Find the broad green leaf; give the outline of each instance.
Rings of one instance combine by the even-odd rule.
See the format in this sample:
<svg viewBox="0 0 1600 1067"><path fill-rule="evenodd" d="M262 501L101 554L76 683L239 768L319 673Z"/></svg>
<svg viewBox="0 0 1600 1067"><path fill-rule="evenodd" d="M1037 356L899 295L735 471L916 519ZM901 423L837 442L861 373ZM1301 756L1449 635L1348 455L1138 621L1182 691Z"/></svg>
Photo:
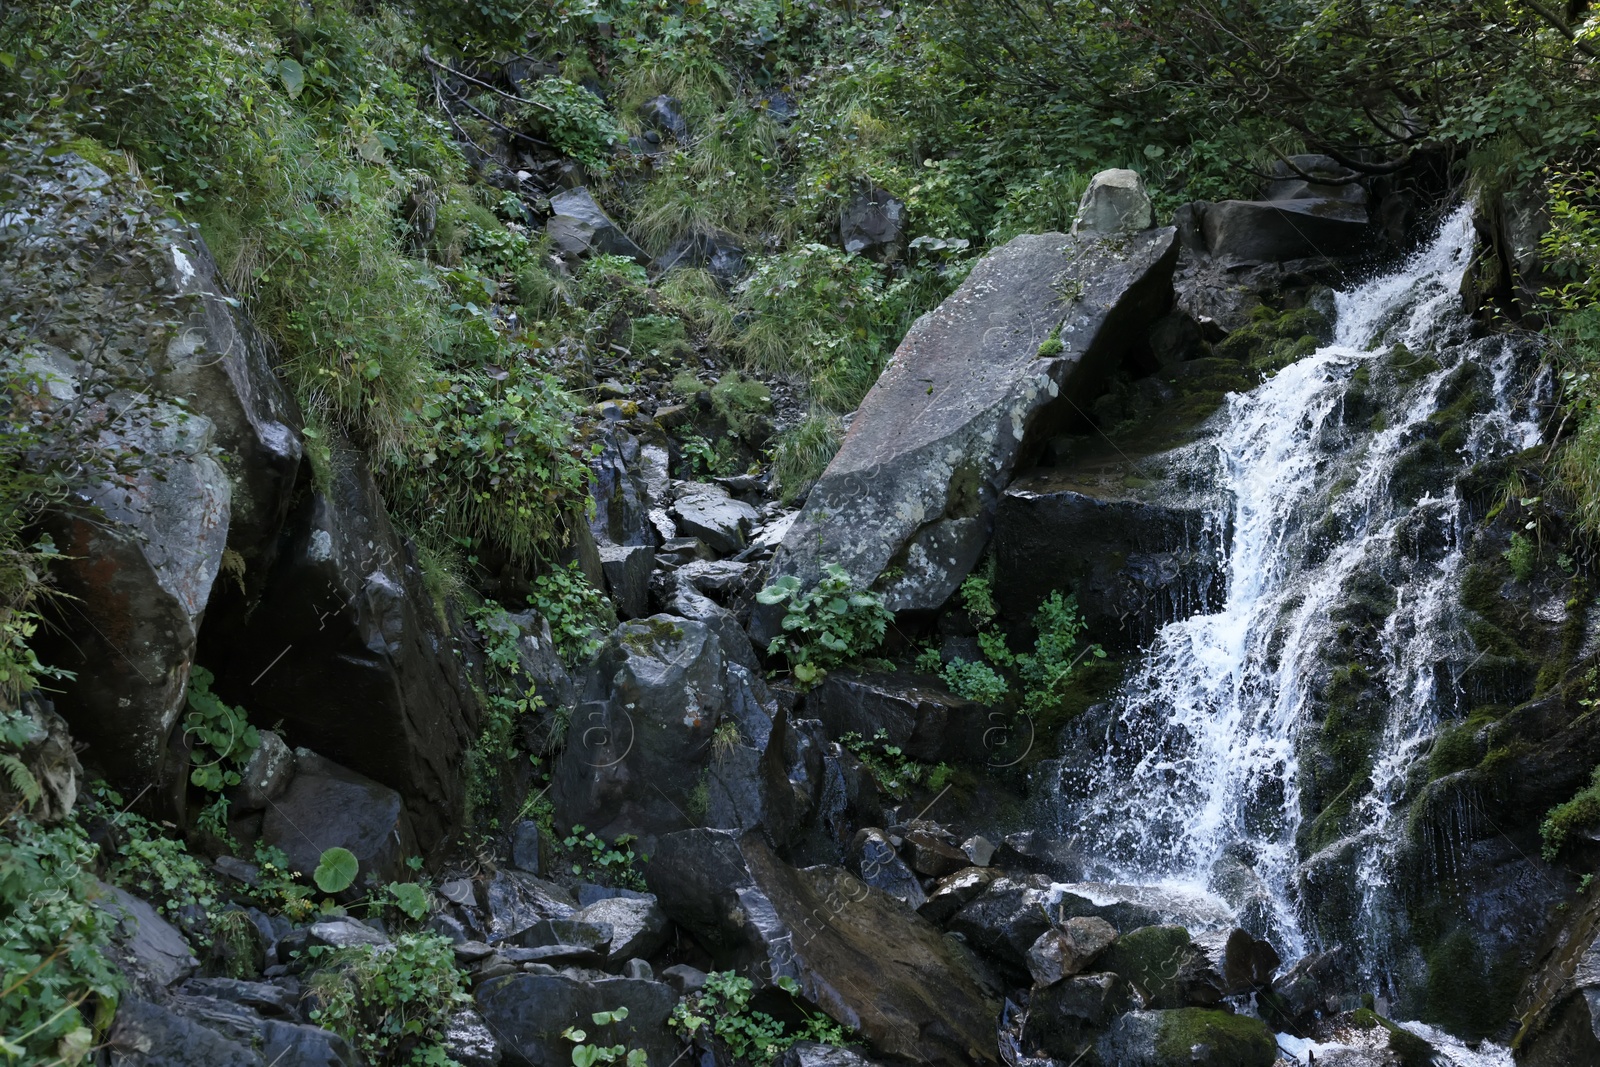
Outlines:
<svg viewBox="0 0 1600 1067"><path fill-rule="evenodd" d="M358 861L355 855L347 849L337 846L323 851L312 877L319 889L327 893L338 893L348 888L354 881L358 872Z"/></svg>

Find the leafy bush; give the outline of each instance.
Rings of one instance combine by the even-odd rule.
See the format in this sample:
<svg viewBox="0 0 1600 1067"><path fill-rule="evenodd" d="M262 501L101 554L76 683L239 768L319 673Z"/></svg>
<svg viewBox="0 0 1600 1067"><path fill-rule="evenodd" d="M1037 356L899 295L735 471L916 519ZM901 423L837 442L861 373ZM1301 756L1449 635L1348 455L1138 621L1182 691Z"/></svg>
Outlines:
<svg viewBox="0 0 1600 1067"><path fill-rule="evenodd" d="M759 1065L769 1064L796 1042L807 1041L842 1047L845 1043L845 1033L836 1023L795 1003L805 1021L797 1027L788 1027L769 1014L752 1008L754 982L731 971L710 973L701 989L682 999L674 1008L668 1023L687 1037L710 1040L724 1048L734 1061ZM793 978L781 975L776 984L793 997L800 988Z"/></svg>
<svg viewBox="0 0 1600 1067"><path fill-rule="evenodd" d="M556 648L568 665L574 667L581 665L603 646L605 638L602 629L614 622L614 615L604 595L592 585L574 561L565 567L557 567L533 580L533 590L528 599L528 604L549 623Z"/></svg>
<svg viewBox="0 0 1600 1067"><path fill-rule="evenodd" d="M922 784L933 790L942 789L949 778L952 769L943 762L929 767L907 757L900 746L889 744L887 730L879 729L870 740L855 732L845 732L839 739L840 743L866 766L880 789L896 799L904 799L913 785Z"/></svg>
<svg viewBox="0 0 1600 1067"><path fill-rule="evenodd" d="M562 840L562 846L578 860L571 865L572 873L577 876L584 872L585 863L581 861L586 857L588 867L600 873L606 881L629 889L642 890L646 887L642 872L635 867L636 861L647 860L647 856L637 856L631 846L636 838L630 834L620 835L610 844L581 825L574 825L570 834Z"/></svg>
<svg viewBox="0 0 1600 1067"><path fill-rule="evenodd" d="M1525 582L1532 578L1537 567L1538 551L1536 543L1530 538L1521 533L1512 533L1510 540L1510 547L1502 554L1515 579Z"/></svg>
<svg viewBox="0 0 1600 1067"><path fill-rule="evenodd" d="M821 681L829 669L837 668L880 646L892 617L876 593L853 591L848 576L838 564L828 564L823 576L810 590L802 592L798 578L787 574L756 594L759 602L768 606L788 602L782 626L784 633L770 640L768 654L784 654L796 681L808 687Z"/></svg>
<svg viewBox="0 0 1600 1067"><path fill-rule="evenodd" d="M366 1062L381 1067L403 1063L444 1067L450 1062L440 1046L451 1015L470 1002L465 975L456 969L450 940L431 934L400 934L390 946L359 946L337 950L315 945L307 950L313 966L306 988L314 1004L311 1020L349 1039Z"/></svg>
<svg viewBox="0 0 1600 1067"><path fill-rule="evenodd" d="M191 669L187 695L188 710L184 719L185 734L193 739L191 783L211 792L220 792L225 786L237 786L241 781L240 771L260 744L259 732L249 724L242 709L231 707L209 690L215 676L208 670L197 665Z"/></svg>
<svg viewBox="0 0 1600 1067"><path fill-rule="evenodd" d="M1078 648L1078 640L1086 625L1079 614L1075 598L1054 591L1043 603L1033 619L1037 635L1033 652L1016 656L1019 673L1025 687L1024 708L1029 713L1048 711L1057 707L1064 696L1074 669L1086 656L1104 660L1105 652L1098 644Z"/></svg>
<svg viewBox="0 0 1600 1067"><path fill-rule="evenodd" d="M565 78L548 76L532 87L520 109L523 120L563 153L596 170L604 170L617 142L624 139L624 134L601 101L595 94Z"/></svg>
<svg viewBox="0 0 1600 1067"><path fill-rule="evenodd" d="M1010 687L1006 680L987 663L980 661L967 661L957 658L942 668L941 675L951 692L963 698L987 705L999 704L1010 694Z"/></svg>

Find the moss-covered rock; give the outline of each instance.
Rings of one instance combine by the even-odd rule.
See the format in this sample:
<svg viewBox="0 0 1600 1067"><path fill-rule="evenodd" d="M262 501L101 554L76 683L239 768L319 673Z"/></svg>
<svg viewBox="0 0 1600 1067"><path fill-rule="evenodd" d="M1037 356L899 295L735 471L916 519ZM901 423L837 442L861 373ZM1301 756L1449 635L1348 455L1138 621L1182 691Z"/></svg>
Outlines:
<svg viewBox="0 0 1600 1067"><path fill-rule="evenodd" d="M1276 1042L1266 1024L1260 1020L1217 1010L1192 1008L1175 1010L1131 1012L1122 1016L1096 1047L1103 1063L1125 1067L1271 1067L1277 1056Z"/></svg>

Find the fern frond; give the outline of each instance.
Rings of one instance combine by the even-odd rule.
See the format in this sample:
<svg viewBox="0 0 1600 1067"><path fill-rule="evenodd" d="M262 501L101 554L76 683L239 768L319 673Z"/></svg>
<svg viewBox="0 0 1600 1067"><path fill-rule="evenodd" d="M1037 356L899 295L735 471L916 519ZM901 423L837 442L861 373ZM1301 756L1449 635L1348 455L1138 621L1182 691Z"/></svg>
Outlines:
<svg viewBox="0 0 1600 1067"><path fill-rule="evenodd" d="M43 794L36 778L20 758L10 753L0 752L0 766L4 771L13 789L20 793L28 805L36 804Z"/></svg>

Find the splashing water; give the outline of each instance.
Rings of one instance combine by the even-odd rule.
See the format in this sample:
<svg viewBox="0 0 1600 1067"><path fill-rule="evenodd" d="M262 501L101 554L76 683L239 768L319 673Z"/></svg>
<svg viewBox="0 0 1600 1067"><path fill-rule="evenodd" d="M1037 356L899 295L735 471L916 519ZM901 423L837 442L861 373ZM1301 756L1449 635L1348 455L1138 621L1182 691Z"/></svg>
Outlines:
<svg viewBox="0 0 1600 1067"><path fill-rule="evenodd" d="M1473 340L1458 291L1474 245L1469 207L1446 218L1435 240L1398 271L1336 296L1335 340L1244 394L1232 394L1217 423L1212 480L1224 502L1216 522L1233 533L1225 549L1226 595L1219 610L1170 622L1160 630L1109 711L1105 738L1056 814L1077 835L1098 878L1226 895L1245 925L1272 939L1290 960L1309 948L1302 902L1306 840L1318 841L1323 828L1300 826L1302 792L1309 787L1298 758L1306 730L1322 721L1328 687L1353 682L1355 668L1329 662L1328 654L1355 629L1368 636L1360 679L1387 696L1366 786L1318 805L1349 813L1357 832L1340 840L1364 912L1381 912L1389 873L1391 825L1410 768L1425 751L1472 650L1455 618L1462 562L1463 517L1453 481L1476 461L1537 443L1538 427L1513 409L1518 355L1508 342ZM1434 420L1479 382L1485 399L1467 417L1464 437L1426 452L1439 433ZM1382 952L1377 933L1361 953L1368 968Z"/></svg>

